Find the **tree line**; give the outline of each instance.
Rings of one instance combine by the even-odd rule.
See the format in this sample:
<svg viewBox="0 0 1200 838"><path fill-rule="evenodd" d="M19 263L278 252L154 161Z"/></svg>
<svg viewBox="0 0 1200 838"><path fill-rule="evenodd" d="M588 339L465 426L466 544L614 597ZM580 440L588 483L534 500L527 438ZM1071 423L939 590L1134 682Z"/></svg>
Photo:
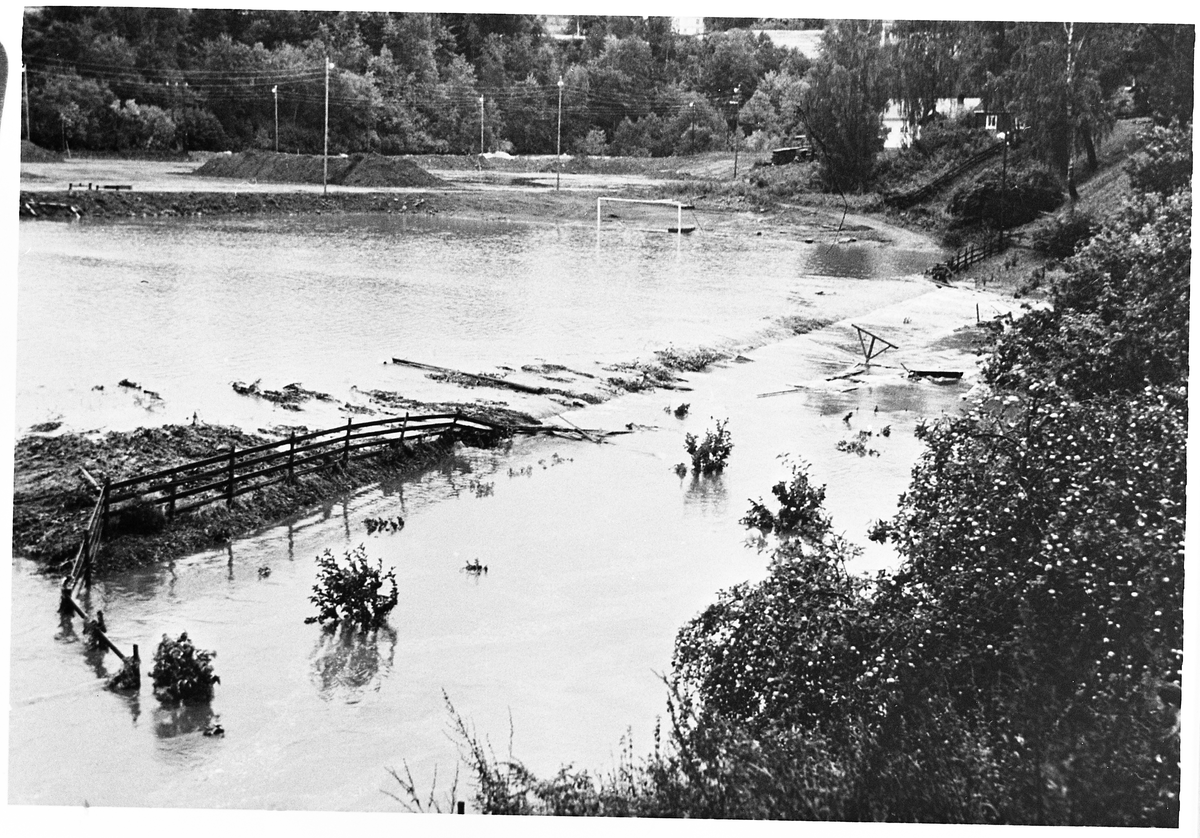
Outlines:
<svg viewBox="0 0 1200 838"><path fill-rule="evenodd" d="M540 17L533 15L63 7L28 8L22 37L29 92L28 130L34 143L53 149L121 151L263 149L319 154L324 144L327 65L330 151L464 154L496 149L523 154L556 153L561 120L562 149L569 153L660 156L730 148L734 142L765 149L805 134L818 149L826 187L849 190L866 188L883 143L882 114L889 101L898 102L912 127L939 120L939 101L958 96L980 96L988 110L1010 114L1043 159L1062 175L1076 147L1095 163L1095 146L1121 114L1144 114L1161 124L1191 121L1194 27L1176 25L925 21L807 21L824 27L820 56L810 58L753 33L751 25L779 28L784 22L714 17L704 37L677 35L669 18L582 16L571 19L566 38L551 36Z"/></svg>

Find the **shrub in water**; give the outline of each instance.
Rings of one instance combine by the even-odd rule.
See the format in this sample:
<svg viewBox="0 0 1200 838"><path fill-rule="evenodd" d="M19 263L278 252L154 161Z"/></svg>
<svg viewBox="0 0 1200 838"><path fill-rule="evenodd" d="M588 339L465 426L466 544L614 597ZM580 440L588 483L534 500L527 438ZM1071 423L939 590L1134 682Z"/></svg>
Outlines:
<svg viewBox="0 0 1200 838"><path fill-rule="evenodd" d="M717 420L714 430L707 430L702 441L689 432L685 437L685 449L692 459L693 471L697 474L707 474L723 470L730 455L733 446L730 433L726 430L727 420Z"/></svg>
<svg viewBox="0 0 1200 838"><path fill-rule="evenodd" d="M213 673L211 662L216 653L197 649L184 631L176 641L164 635L154 654L154 665L150 674L155 695L160 701L209 700L213 694L213 685L219 682L219 677Z"/></svg>
<svg viewBox="0 0 1200 838"><path fill-rule="evenodd" d="M793 536L805 538L814 543L822 541L831 529L831 520L824 512L825 486L818 487L809 480L806 463L789 463L792 473L791 481L781 480L772 487L771 491L779 503L779 512L773 512L761 501L751 501L751 507L739 523L750 529L758 529L765 535L775 532L782 538Z"/></svg>
<svg viewBox="0 0 1200 838"><path fill-rule="evenodd" d="M360 545L344 554L344 563L340 563L329 549L317 557L318 577L310 600L318 609L318 615L306 618L305 623L318 623L327 628L333 628L344 621L363 631L380 627L398 600L394 569L383 573L381 559L371 563L366 554L365 545ZM390 592L382 593L383 588L389 584Z"/></svg>

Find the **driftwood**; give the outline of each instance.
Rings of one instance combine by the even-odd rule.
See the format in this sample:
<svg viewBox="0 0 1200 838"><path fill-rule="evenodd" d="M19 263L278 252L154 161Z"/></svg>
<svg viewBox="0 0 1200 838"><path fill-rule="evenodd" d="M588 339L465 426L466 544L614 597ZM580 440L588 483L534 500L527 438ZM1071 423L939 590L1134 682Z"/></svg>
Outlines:
<svg viewBox="0 0 1200 838"><path fill-rule="evenodd" d="M392 363L447 375L476 380L488 385L539 395L547 393L547 388L527 385L484 374L476 374L393 357Z"/></svg>
<svg viewBox="0 0 1200 838"><path fill-rule="evenodd" d="M579 441L585 439L595 442L601 442L607 437L632 433L632 430L612 430L582 429L577 426L569 427L546 425L515 425L508 428L511 432L534 436L544 435Z"/></svg>
<svg viewBox="0 0 1200 838"><path fill-rule="evenodd" d="M96 491L101 491L102 487L99 481L86 470L83 466L79 466L78 469L82 476Z"/></svg>

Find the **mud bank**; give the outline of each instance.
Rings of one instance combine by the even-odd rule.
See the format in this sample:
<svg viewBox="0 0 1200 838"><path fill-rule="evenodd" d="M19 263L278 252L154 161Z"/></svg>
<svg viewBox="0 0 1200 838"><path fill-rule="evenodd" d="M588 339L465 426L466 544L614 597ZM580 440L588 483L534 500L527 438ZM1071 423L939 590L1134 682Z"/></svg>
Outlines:
<svg viewBox="0 0 1200 838"><path fill-rule="evenodd" d="M21 191L19 210L21 217L42 219L83 218L105 219L163 217L362 213L391 213L434 214L440 211L436 197L430 194L404 194L369 192L339 192L328 195L299 192L153 192L84 190L42 192Z"/></svg>
<svg viewBox="0 0 1200 838"><path fill-rule="evenodd" d="M260 151L250 151L236 154L212 156L194 174L204 177L234 178L277 183L299 183L320 184L326 182L333 184L375 188L384 187L436 187L444 184L441 179L428 173L410 160L373 154L362 154L325 158L319 155L294 155Z"/></svg>

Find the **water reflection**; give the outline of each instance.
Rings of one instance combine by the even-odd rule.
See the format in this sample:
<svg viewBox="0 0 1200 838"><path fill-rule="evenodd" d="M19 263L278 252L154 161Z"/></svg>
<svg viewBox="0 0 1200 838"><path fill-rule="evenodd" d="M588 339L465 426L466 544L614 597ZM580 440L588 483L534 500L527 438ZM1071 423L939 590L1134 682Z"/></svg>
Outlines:
<svg viewBox="0 0 1200 838"><path fill-rule="evenodd" d="M340 699L352 704L361 698L361 694L369 688L377 692L393 665L397 636L395 630L386 625L378 629L364 632L342 625L337 630L321 632L312 654L312 675L322 699L329 701Z"/></svg>
<svg viewBox="0 0 1200 838"><path fill-rule="evenodd" d="M685 505L696 509L706 515L722 516L727 508L727 490L722 473L707 475L692 475L685 493Z"/></svg>
<svg viewBox="0 0 1200 838"><path fill-rule="evenodd" d="M193 703L161 704L153 710L153 721L154 733L159 740L170 740L206 730L214 723L216 717L209 702Z"/></svg>

